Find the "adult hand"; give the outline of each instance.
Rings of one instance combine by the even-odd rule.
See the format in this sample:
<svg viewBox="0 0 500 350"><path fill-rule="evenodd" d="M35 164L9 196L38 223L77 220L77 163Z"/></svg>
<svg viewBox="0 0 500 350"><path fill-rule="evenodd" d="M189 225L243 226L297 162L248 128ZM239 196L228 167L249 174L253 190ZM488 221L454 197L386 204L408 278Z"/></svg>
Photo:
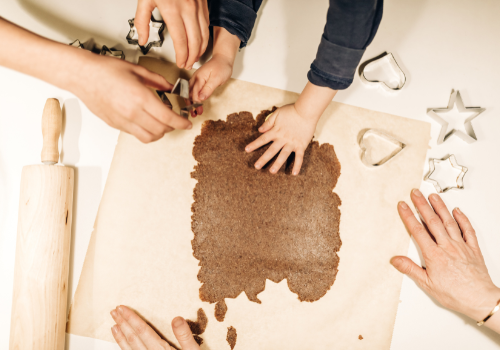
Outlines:
<svg viewBox="0 0 500 350"><path fill-rule="evenodd" d="M159 10L166 24L174 45L177 67L189 70L205 51L209 40L209 17L207 0L138 0L137 10L134 22L138 32L139 40L140 45L146 45L149 37L149 26L152 12L156 6Z"/></svg>
<svg viewBox="0 0 500 350"><path fill-rule="evenodd" d="M82 60L78 70L77 83L71 84L68 88L83 101L91 111L111 126L134 135L141 141L145 143L158 140L166 133L175 129L190 129L192 126L191 122L177 114L163 104L149 87L159 90L170 91L173 86L160 75L152 72L143 67L132 64L116 58L101 56L81 50L79 57Z"/></svg>
<svg viewBox="0 0 500 350"><path fill-rule="evenodd" d="M176 348L172 347L163 339L142 319L134 312L125 306L119 306L111 311L111 315L116 323L111 329L115 340L122 350L176 350ZM199 344L197 344L187 323L182 317L175 317L172 322L172 327L174 334L180 345L182 350L200 350Z"/></svg>
<svg viewBox="0 0 500 350"><path fill-rule="evenodd" d="M413 189L411 198L425 225L420 224L407 204L403 202L398 203L398 211L408 231L412 234L420 248L425 262L425 268L420 267L407 257L399 256L392 258L391 263L401 272L408 275L425 291L446 307L466 315L477 321L484 319L496 305L500 298L500 289L494 285L490 277L480 250L475 232L467 217L456 207L452 212L452 216L439 196L435 193L429 196L430 205L419 190ZM485 324L499 332L500 315L496 314Z"/></svg>

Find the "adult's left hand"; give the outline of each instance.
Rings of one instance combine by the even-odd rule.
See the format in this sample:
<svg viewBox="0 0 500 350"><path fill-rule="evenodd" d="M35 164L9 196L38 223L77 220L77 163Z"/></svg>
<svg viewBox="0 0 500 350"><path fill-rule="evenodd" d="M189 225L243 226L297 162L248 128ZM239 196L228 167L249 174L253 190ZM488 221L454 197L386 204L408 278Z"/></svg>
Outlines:
<svg viewBox="0 0 500 350"><path fill-rule="evenodd" d="M114 338L122 350L177 350L172 347L153 330L147 323L128 307L121 305L110 312L113 319L116 323L111 329ZM200 350L199 344L197 344L187 323L182 317L175 317L172 322L172 327L174 334L180 345L182 350Z"/></svg>

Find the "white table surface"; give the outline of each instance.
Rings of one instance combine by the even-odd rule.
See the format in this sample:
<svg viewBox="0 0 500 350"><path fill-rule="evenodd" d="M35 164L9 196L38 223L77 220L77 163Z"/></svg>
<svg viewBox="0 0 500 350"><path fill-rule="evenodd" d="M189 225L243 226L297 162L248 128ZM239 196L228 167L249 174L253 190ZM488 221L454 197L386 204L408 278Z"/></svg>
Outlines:
<svg viewBox="0 0 500 350"><path fill-rule="evenodd" d="M465 190L448 192L442 196L449 207L459 206L469 217L476 229L481 248L493 281L500 286L500 234L497 226L500 209L498 180L500 176L498 149L500 145L500 119L498 105L500 89L500 49L498 45L500 2L495 0L458 1L448 0L419 1L386 0L381 27L363 59L372 57L386 50L394 53L408 76L407 86L398 94L391 95L361 85L358 76L350 89L338 93L335 100L349 104L433 123L429 157L442 157L450 153L455 154L459 163L467 166L469 171L465 178ZM66 121L63 143L63 164L76 166L75 203L71 262L70 291L74 294L117 139L118 133L96 117L72 94L38 80L4 68L0 69L0 349L7 349L8 345L21 169L23 165L39 163L42 140L40 121L45 100L51 96L64 100ZM328 1L264 0L249 46L238 54L232 77L299 93L307 81L306 74L316 52L324 25ZM126 49L127 59L136 60L138 51L124 41L128 30L127 20L135 15L136 0L81 0L75 1L53 0L1 0L0 15L37 33L62 42L69 42L77 38L83 41L93 37L99 43ZM500 336L483 327L478 328L473 321L439 306L405 276L403 283L391 350L429 349L494 349L500 347ZM455 137L438 146L436 142L439 128L425 113L427 107L446 107L452 89L460 89L466 106L480 106L488 109L473 122L478 141L470 145ZM68 349L118 349L115 344L69 335ZM173 59L173 46L167 34L165 45L152 55ZM420 262L418 251L412 241L408 256ZM427 195L434 191L431 184L423 182L420 189Z"/></svg>

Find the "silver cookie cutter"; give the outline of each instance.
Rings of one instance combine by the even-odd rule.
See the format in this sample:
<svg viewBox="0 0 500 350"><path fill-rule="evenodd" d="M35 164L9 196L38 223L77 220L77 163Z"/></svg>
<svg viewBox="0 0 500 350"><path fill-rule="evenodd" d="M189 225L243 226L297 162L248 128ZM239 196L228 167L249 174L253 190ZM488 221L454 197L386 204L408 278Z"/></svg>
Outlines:
<svg viewBox="0 0 500 350"><path fill-rule="evenodd" d="M183 117L188 118L190 114L190 111L194 109L203 105L202 103L196 102L191 101L189 95L189 81L185 79L178 78L171 91L170 92L166 91L157 91L158 95L162 101L167 107L173 109L172 105L167 96L167 92L168 93L179 96L183 98L187 106L180 108L180 112L179 114Z"/></svg>
<svg viewBox="0 0 500 350"><path fill-rule="evenodd" d="M365 166L370 167L377 167L382 165L386 163L392 159L397 155L404 150L407 145L395 138L381 131L374 129L367 129L361 136L359 141L359 145L361 149L361 160ZM367 148L365 144L365 140L368 136L372 136L372 135L382 139L394 145L398 148L385 157L379 161L375 162L367 158L366 154Z"/></svg>
<svg viewBox="0 0 500 350"><path fill-rule="evenodd" d="M377 87L381 86L386 90L392 92L401 90L405 86L406 80L406 75L397 62L392 53L388 52L383 52L383 53L360 64L358 71L359 76L361 81L366 85L372 87ZM399 84L395 87L391 87L386 83L382 81L374 80L370 80L366 78L365 74L365 70L369 65L377 63L382 63L387 62L393 70L399 77Z"/></svg>
<svg viewBox="0 0 500 350"><path fill-rule="evenodd" d="M464 166L459 165L456 160L455 156L453 154L441 159L429 158L429 172L425 175L424 180L433 184L435 188L438 193L442 193L446 192L451 189L464 189L463 179L468 170L468 168ZM445 161L449 161L452 167L456 169L461 170L456 179L456 186L452 186L444 188L444 189L440 186L439 182L431 178L431 176L435 170L435 164L443 162Z"/></svg>
<svg viewBox="0 0 500 350"><path fill-rule="evenodd" d="M432 119L441 125L441 129L437 142L437 144L441 144L454 134L469 144L478 141L472 125L471 121L485 111L485 108L477 107L465 107L459 91L452 90L449 101L448 106L444 108L428 108L427 113ZM474 114L466 119L464 123L464 127L465 131L453 129L447 133L449 124L448 122L438 115L438 112L447 112L452 110L455 105L456 105L459 112L475 112Z"/></svg>
<svg viewBox="0 0 500 350"><path fill-rule="evenodd" d="M103 45L99 53L100 55L118 58L121 59L125 59L125 55L124 55L123 51L111 48L109 48L105 45Z"/></svg>
<svg viewBox="0 0 500 350"><path fill-rule="evenodd" d="M82 43L79 39L77 39L72 42L68 45L77 48L84 49L89 51L94 52L95 47L95 43L93 39L90 39L85 42Z"/></svg>
<svg viewBox="0 0 500 350"><path fill-rule="evenodd" d="M79 39L77 39L75 40L68 45L71 46L78 48L85 49L84 45L81 43Z"/></svg>
<svg viewBox="0 0 500 350"><path fill-rule="evenodd" d="M139 45L138 38L134 40L134 36L138 33L134 22L135 18L128 20L130 28L129 32L126 37L127 42L130 44L139 46L140 49L143 54L146 55L152 47L161 47L164 41L163 32L165 26L165 22L161 20L156 20L152 15L149 25L150 28L153 28L158 31L159 40L149 42L146 46Z"/></svg>

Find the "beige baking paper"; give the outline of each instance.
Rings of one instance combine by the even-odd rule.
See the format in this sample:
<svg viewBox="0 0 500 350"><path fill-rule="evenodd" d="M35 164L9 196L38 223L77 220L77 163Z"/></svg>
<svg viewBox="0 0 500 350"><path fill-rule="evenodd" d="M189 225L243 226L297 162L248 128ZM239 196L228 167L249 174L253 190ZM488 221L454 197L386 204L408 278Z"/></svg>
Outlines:
<svg viewBox="0 0 500 350"><path fill-rule="evenodd" d="M265 291L258 295L263 304L251 303L243 293L235 299L226 299L228 310L224 323L214 319L214 305L199 300L198 261L192 255L191 209L195 180L189 176L195 164L192 154L193 143L203 121L209 119L225 119L228 114L248 110L256 116L260 111L296 101L298 94L233 79L217 90L204 106L205 114L193 120L193 130L171 132L159 141L146 145L125 133L120 134L70 315L67 332L113 342L110 327L114 324L109 312L119 304L127 305L138 311L171 341L175 342L170 325L172 319L178 315L195 320L198 308L204 308L209 320L202 349L229 349L226 337L228 326L234 326L237 331L236 350L264 349L389 349L399 300L402 275L390 265L390 257L407 254L409 237L397 214L396 206L399 200L409 200L410 189L420 186L430 134L430 124L335 102L331 103L318 124L316 136L320 143L332 143L342 166L340 180L335 189L342 201L341 210L340 235L343 243L339 253L340 261L337 279L328 293L316 303L300 302L288 288L285 280L278 284L267 281ZM370 128L380 129L403 142L408 146L387 164L370 169L361 163L358 139L363 130ZM180 75L174 65L149 58L142 58L141 65L160 73L172 82Z"/></svg>

